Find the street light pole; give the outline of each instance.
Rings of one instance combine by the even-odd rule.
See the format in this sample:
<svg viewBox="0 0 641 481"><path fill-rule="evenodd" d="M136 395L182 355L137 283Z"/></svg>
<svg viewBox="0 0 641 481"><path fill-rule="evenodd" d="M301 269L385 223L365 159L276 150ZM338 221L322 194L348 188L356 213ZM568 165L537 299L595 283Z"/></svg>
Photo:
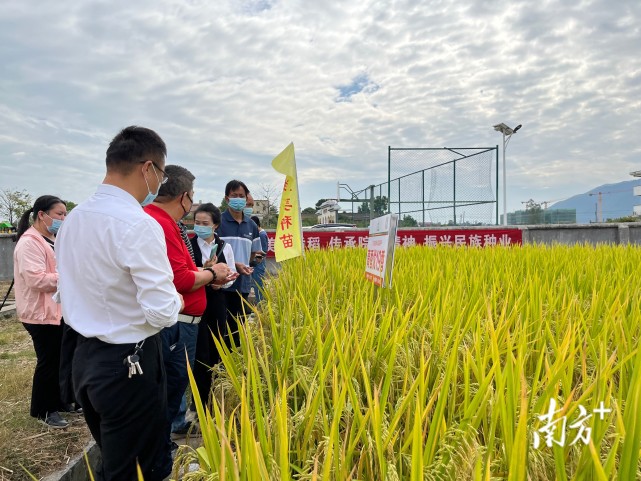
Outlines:
<svg viewBox="0 0 641 481"><path fill-rule="evenodd" d="M503 225L507 226L507 198L506 179L506 148L512 135L518 131L522 126L522 124L520 124L513 129L509 127L503 123L499 123L501 124L494 125L494 130L501 132L503 136L503 210L504 214L503 219Z"/></svg>
<svg viewBox="0 0 641 481"><path fill-rule="evenodd" d="M505 158L506 154L505 155L506 141L506 135L503 131L503 154L502 158L503 188L503 225L506 226L507 224L507 213L506 192L506 162Z"/></svg>

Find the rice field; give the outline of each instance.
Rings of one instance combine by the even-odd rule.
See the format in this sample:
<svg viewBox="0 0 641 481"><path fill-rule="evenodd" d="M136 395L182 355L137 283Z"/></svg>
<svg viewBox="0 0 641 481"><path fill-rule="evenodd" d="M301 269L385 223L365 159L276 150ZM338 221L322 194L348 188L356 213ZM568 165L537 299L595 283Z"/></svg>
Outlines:
<svg viewBox="0 0 641 481"><path fill-rule="evenodd" d="M640 480L639 451L641 444L641 356L638 352L640 328L641 249L629 246L563 246L547 247L525 246L506 248L405 248L397 250L393 289L383 291L364 280L365 249L345 249L310 252L306 258L285 262L281 274L269 283L265 302L244 329L240 347L224 353L224 365L216 368L212 411L199 409L203 446L184 450L177 461L176 472L195 462L200 468L182 477L186 480L585 480Z"/></svg>

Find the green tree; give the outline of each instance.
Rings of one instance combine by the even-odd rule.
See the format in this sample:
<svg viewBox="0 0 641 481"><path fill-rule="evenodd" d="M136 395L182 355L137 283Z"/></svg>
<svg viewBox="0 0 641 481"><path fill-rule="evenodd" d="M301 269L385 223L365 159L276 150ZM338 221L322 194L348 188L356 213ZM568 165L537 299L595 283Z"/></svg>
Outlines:
<svg viewBox="0 0 641 481"><path fill-rule="evenodd" d="M307 207L301 211L302 225L305 226L310 226L314 225L318 223L318 219L316 213L318 210L312 207Z"/></svg>
<svg viewBox="0 0 641 481"><path fill-rule="evenodd" d="M315 205L315 208L318 209L319 209L322 204L328 200L329 199L321 198L323 199L319 199Z"/></svg>
<svg viewBox="0 0 641 481"><path fill-rule="evenodd" d="M641 217L633 215L629 215L631 216L625 216L617 218L613 218L607 219L606 223L624 223L637 222L641 222Z"/></svg>
<svg viewBox="0 0 641 481"><path fill-rule="evenodd" d="M414 227L418 226L418 222L411 216L407 214L405 214L399 223L399 227Z"/></svg>
<svg viewBox="0 0 641 481"><path fill-rule="evenodd" d="M388 200L386 196L376 196L373 200L373 211L374 217L378 217L387 213L388 204ZM358 208L358 213L369 214L370 212L370 202L365 200Z"/></svg>
<svg viewBox="0 0 641 481"><path fill-rule="evenodd" d="M66 209L68 213L76 207L77 205L75 202L71 201L64 201L66 205Z"/></svg>
<svg viewBox="0 0 641 481"><path fill-rule="evenodd" d="M225 198L224 196L219 207L221 213L227 210L228 208L228 203Z"/></svg>
<svg viewBox="0 0 641 481"><path fill-rule="evenodd" d="M544 214L540 204L535 202L533 199L529 199L525 204L528 221L528 224L542 224L544 220Z"/></svg>
<svg viewBox="0 0 641 481"><path fill-rule="evenodd" d="M25 189L21 191L8 189L2 189L0 192L0 215L7 218L10 223L15 226L23 213L30 209L32 205L32 198Z"/></svg>
<svg viewBox="0 0 641 481"><path fill-rule="evenodd" d="M279 212L278 207L276 204L270 204L269 206L266 225L270 227L263 227L266 228L276 228L276 225L278 221Z"/></svg>
<svg viewBox="0 0 641 481"><path fill-rule="evenodd" d="M380 216L384 214L388 211L388 198L385 196L375 196L373 204L374 204L373 208L375 216Z"/></svg>

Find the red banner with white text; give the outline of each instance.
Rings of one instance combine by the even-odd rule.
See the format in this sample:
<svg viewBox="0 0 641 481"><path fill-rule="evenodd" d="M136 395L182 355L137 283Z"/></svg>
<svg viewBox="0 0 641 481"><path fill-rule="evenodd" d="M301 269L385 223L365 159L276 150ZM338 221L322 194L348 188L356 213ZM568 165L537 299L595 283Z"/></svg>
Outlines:
<svg viewBox="0 0 641 481"><path fill-rule="evenodd" d="M453 246L485 247L518 245L522 245L522 231L518 229L462 229L458 230L448 229L405 229L397 231L396 242L397 247L406 247L420 245L434 247L438 245ZM328 231L317 231L303 230L303 243L305 248L309 250L318 249L367 247L368 237L368 230ZM275 232L268 232L269 246L268 257L274 257L273 245L274 247Z"/></svg>

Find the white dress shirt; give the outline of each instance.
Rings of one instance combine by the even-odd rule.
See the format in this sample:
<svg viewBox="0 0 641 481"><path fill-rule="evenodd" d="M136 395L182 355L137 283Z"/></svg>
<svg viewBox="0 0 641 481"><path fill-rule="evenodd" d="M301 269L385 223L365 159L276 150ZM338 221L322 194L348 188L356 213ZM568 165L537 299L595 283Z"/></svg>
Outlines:
<svg viewBox="0 0 641 481"><path fill-rule="evenodd" d="M199 237L197 239L197 243L200 249L202 256L202 261L203 265L209 260L211 256L211 252L214 244L210 243ZM233 272L237 272L236 270L234 254L232 249L229 243L225 242L222 253L224 256L227 264ZM222 288L226 288L231 287L234 281L231 281L221 286Z"/></svg>
<svg viewBox="0 0 641 481"><path fill-rule="evenodd" d="M94 337L111 344L136 343L175 323L182 304L173 283L173 274L167 256L164 234L159 224L144 211L134 197L125 191L113 185L101 184L94 195L71 211L59 231L55 243L59 276L59 293L65 322L85 337Z"/></svg>

